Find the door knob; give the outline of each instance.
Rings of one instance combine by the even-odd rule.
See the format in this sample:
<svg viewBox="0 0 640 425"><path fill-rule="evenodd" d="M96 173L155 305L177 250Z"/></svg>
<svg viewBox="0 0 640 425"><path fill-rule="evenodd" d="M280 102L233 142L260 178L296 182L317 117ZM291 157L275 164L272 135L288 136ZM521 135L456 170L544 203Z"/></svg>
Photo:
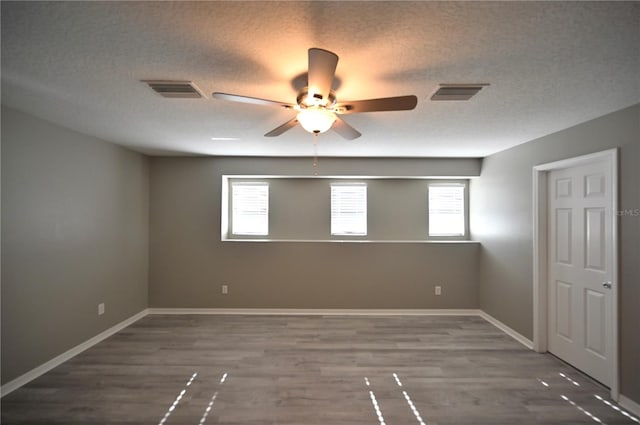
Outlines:
<svg viewBox="0 0 640 425"><path fill-rule="evenodd" d="M607 282L603 282L602 285L605 288L610 289L612 287L612 283L609 281L605 281Z"/></svg>

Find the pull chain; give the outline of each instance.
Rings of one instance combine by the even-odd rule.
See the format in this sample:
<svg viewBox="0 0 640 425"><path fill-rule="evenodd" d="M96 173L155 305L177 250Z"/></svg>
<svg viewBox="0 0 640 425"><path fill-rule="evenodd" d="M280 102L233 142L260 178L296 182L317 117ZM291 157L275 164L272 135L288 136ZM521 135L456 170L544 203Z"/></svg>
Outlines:
<svg viewBox="0 0 640 425"><path fill-rule="evenodd" d="M313 141L314 149L314 162L313 160L314 175L317 176L318 174L318 160L317 147L318 133L314 133L314 143Z"/></svg>

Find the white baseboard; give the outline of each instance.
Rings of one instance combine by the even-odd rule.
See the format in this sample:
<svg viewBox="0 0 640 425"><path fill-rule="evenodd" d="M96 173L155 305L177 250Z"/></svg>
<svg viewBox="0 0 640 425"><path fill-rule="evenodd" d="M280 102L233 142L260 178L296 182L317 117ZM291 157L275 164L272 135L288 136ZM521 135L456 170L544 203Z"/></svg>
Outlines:
<svg viewBox="0 0 640 425"><path fill-rule="evenodd" d="M635 415L636 417L640 418L640 404L639 404L623 395L619 395L619 397L618 404Z"/></svg>
<svg viewBox="0 0 640 425"><path fill-rule="evenodd" d="M84 342L68 350L43 364L8 382L0 387L0 397L3 397L61 364L100 342L144 317L149 313L146 309L117 324Z"/></svg>
<svg viewBox="0 0 640 425"><path fill-rule="evenodd" d="M516 331L506 325L485 312L478 309L480 317L481 317L496 327L501 330L526 347L532 350L534 346L532 341L522 335Z"/></svg>
<svg viewBox="0 0 640 425"><path fill-rule="evenodd" d="M480 310L470 309L282 309L260 308L152 308L148 308L148 314L165 314L169 315L173 314L180 315L184 314L205 315L332 315L363 316L367 315L374 316L400 316L404 315L425 316L443 315L460 316L476 316L480 314Z"/></svg>

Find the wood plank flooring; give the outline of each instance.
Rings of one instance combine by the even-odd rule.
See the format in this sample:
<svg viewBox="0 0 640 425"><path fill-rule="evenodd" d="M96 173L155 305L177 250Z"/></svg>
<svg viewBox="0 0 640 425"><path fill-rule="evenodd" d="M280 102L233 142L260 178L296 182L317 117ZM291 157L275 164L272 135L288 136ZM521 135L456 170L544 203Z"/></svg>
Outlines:
<svg viewBox="0 0 640 425"><path fill-rule="evenodd" d="M554 424L639 424L639 420L630 418L609 406L608 390L553 357L532 352L477 316L326 316L150 315L2 399L1 424L125 425L130 424L323 425L338 424L353 425Z"/></svg>

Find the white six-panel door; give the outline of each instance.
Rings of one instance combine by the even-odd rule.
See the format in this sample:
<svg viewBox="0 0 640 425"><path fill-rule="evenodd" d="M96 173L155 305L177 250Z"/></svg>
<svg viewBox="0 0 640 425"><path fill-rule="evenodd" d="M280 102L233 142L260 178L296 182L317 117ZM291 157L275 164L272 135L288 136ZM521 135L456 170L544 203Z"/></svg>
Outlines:
<svg viewBox="0 0 640 425"><path fill-rule="evenodd" d="M612 352L613 336L611 283L612 279L612 248L613 238L611 226L611 184L612 172L607 161L551 171L548 175L548 302L548 350L607 386L612 386Z"/></svg>

